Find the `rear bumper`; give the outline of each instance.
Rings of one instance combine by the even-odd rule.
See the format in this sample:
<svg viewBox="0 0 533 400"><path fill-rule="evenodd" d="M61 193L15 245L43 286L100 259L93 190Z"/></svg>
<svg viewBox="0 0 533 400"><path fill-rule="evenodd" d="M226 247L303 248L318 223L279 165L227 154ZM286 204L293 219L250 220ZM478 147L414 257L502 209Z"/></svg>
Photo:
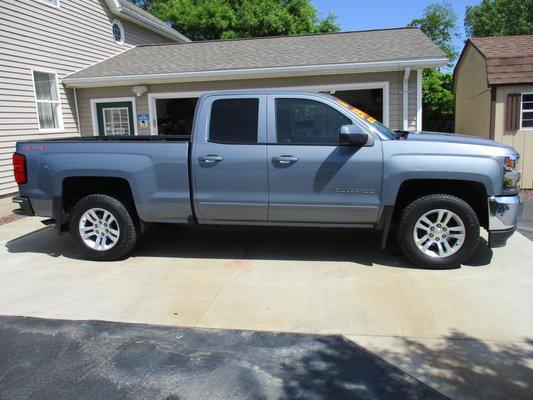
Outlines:
<svg viewBox="0 0 533 400"><path fill-rule="evenodd" d="M32 208L30 200L28 198L20 196L17 196L12 198L12 202L19 205L19 209L12 210L15 214L33 216L35 215L33 208Z"/></svg>
<svg viewBox="0 0 533 400"><path fill-rule="evenodd" d="M523 210L523 203L520 197L518 196L491 196L488 200L488 210L489 214L488 218L489 242L489 247L500 247L505 245L507 240L515 231Z"/></svg>

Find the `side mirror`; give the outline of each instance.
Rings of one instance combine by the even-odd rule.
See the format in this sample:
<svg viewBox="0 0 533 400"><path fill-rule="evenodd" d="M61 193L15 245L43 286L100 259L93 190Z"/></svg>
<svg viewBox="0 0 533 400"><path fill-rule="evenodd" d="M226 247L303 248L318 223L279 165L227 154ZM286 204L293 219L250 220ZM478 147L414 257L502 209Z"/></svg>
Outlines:
<svg viewBox="0 0 533 400"><path fill-rule="evenodd" d="M339 142L344 144L359 145L361 146L366 144L369 139L369 135L362 130L359 126L353 124L351 125L345 125L341 126L339 136Z"/></svg>

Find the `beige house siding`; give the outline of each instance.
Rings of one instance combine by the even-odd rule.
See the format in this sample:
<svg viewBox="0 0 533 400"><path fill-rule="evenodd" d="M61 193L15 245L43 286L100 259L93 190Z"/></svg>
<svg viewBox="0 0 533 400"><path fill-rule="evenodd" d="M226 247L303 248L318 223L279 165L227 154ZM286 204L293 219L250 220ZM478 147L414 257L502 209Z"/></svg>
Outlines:
<svg viewBox="0 0 533 400"><path fill-rule="evenodd" d="M522 85L498 86L496 96L495 119L495 140L503 142L513 146L521 154L520 167L523 173L522 178L521 187L525 189L533 189L533 130L506 131L505 126L505 107L507 95L513 93L533 93L533 83L528 85Z"/></svg>
<svg viewBox="0 0 533 400"><path fill-rule="evenodd" d="M487 81L485 61L484 57L472 46L468 45L465 53L462 58L460 65L457 67L456 78L455 133L474 135L489 138L490 134L490 119L491 95Z"/></svg>
<svg viewBox="0 0 533 400"><path fill-rule="evenodd" d="M77 135L78 131L76 122L73 89L64 89L61 81L64 76L140 44L169 42L171 40L128 21L119 19L112 15L104 0L61 0L59 8L52 7L35 0L0 0L0 14L2 18L0 25L0 195L11 193L17 189L12 177L11 156L14 150L14 145L17 140L48 138ZM61 132L51 133L39 132L31 69L57 73L58 76L64 128ZM115 18L121 21L125 34L125 44L117 45L112 37L111 23Z"/></svg>
<svg viewBox="0 0 533 400"><path fill-rule="evenodd" d="M397 72L388 72L298 77L217 81L159 84L148 85L148 92L136 98L135 105L137 114L149 113L148 93L189 92L201 92L215 90L224 90L254 88L268 88L305 86L344 85L377 82L389 82L389 124L392 129L401 129L403 124L402 99L403 71ZM77 90L81 129L82 135L88 136L93 134L91 106L91 99L132 97L131 85L101 88L83 88ZM415 70L412 70L409 81L409 116L408 121L410 128L414 130L416 126L417 110L416 93L417 87L416 83L417 75ZM138 134L150 134L150 129L138 129Z"/></svg>

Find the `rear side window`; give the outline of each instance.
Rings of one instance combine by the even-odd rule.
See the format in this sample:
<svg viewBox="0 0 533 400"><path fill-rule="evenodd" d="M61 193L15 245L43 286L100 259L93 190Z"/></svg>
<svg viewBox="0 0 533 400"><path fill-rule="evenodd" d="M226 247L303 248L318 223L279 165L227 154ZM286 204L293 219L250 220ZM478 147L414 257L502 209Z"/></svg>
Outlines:
<svg viewBox="0 0 533 400"><path fill-rule="evenodd" d="M211 108L211 116L209 132L209 137L210 141L221 143L243 144L250 143L258 143L258 123L259 99L255 98L244 98L242 99L223 99L214 101Z"/></svg>
<svg viewBox="0 0 533 400"><path fill-rule="evenodd" d="M277 142L282 143L334 145L339 143L339 132L342 125L353 124L350 119L335 109L321 102L304 99L280 98L275 100L276 108L276 118Z"/></svg>

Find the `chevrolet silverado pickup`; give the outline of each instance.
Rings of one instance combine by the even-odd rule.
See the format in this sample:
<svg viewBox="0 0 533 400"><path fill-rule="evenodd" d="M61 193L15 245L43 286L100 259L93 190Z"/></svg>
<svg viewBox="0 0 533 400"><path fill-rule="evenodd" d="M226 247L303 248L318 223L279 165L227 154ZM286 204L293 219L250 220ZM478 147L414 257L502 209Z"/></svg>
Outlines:
<svg viewBox="0 0 533 400"><path fill-rule="evenodd" d="M198 100L191 136L129 136L79 137L56 140L19 142L13 156L14 172L20 194L12 200L20 205L19 213L44 217L61 232L69 232L77 248L85 257L95 260L117 260L129 254L147 225L154 223L323 227L373 228L381 231L381 246L385 248L389 232L395 231L402 252L417 265L436 268L454 266L466 261L478 247L481 226L487 230L491 247L502 246L514 231L522 211L522 202L518 193L520 174L517 168L518 154L512 147L490 140L452 134L393 132L367 114L328 94L266 90L206 93Z"/></svg>

